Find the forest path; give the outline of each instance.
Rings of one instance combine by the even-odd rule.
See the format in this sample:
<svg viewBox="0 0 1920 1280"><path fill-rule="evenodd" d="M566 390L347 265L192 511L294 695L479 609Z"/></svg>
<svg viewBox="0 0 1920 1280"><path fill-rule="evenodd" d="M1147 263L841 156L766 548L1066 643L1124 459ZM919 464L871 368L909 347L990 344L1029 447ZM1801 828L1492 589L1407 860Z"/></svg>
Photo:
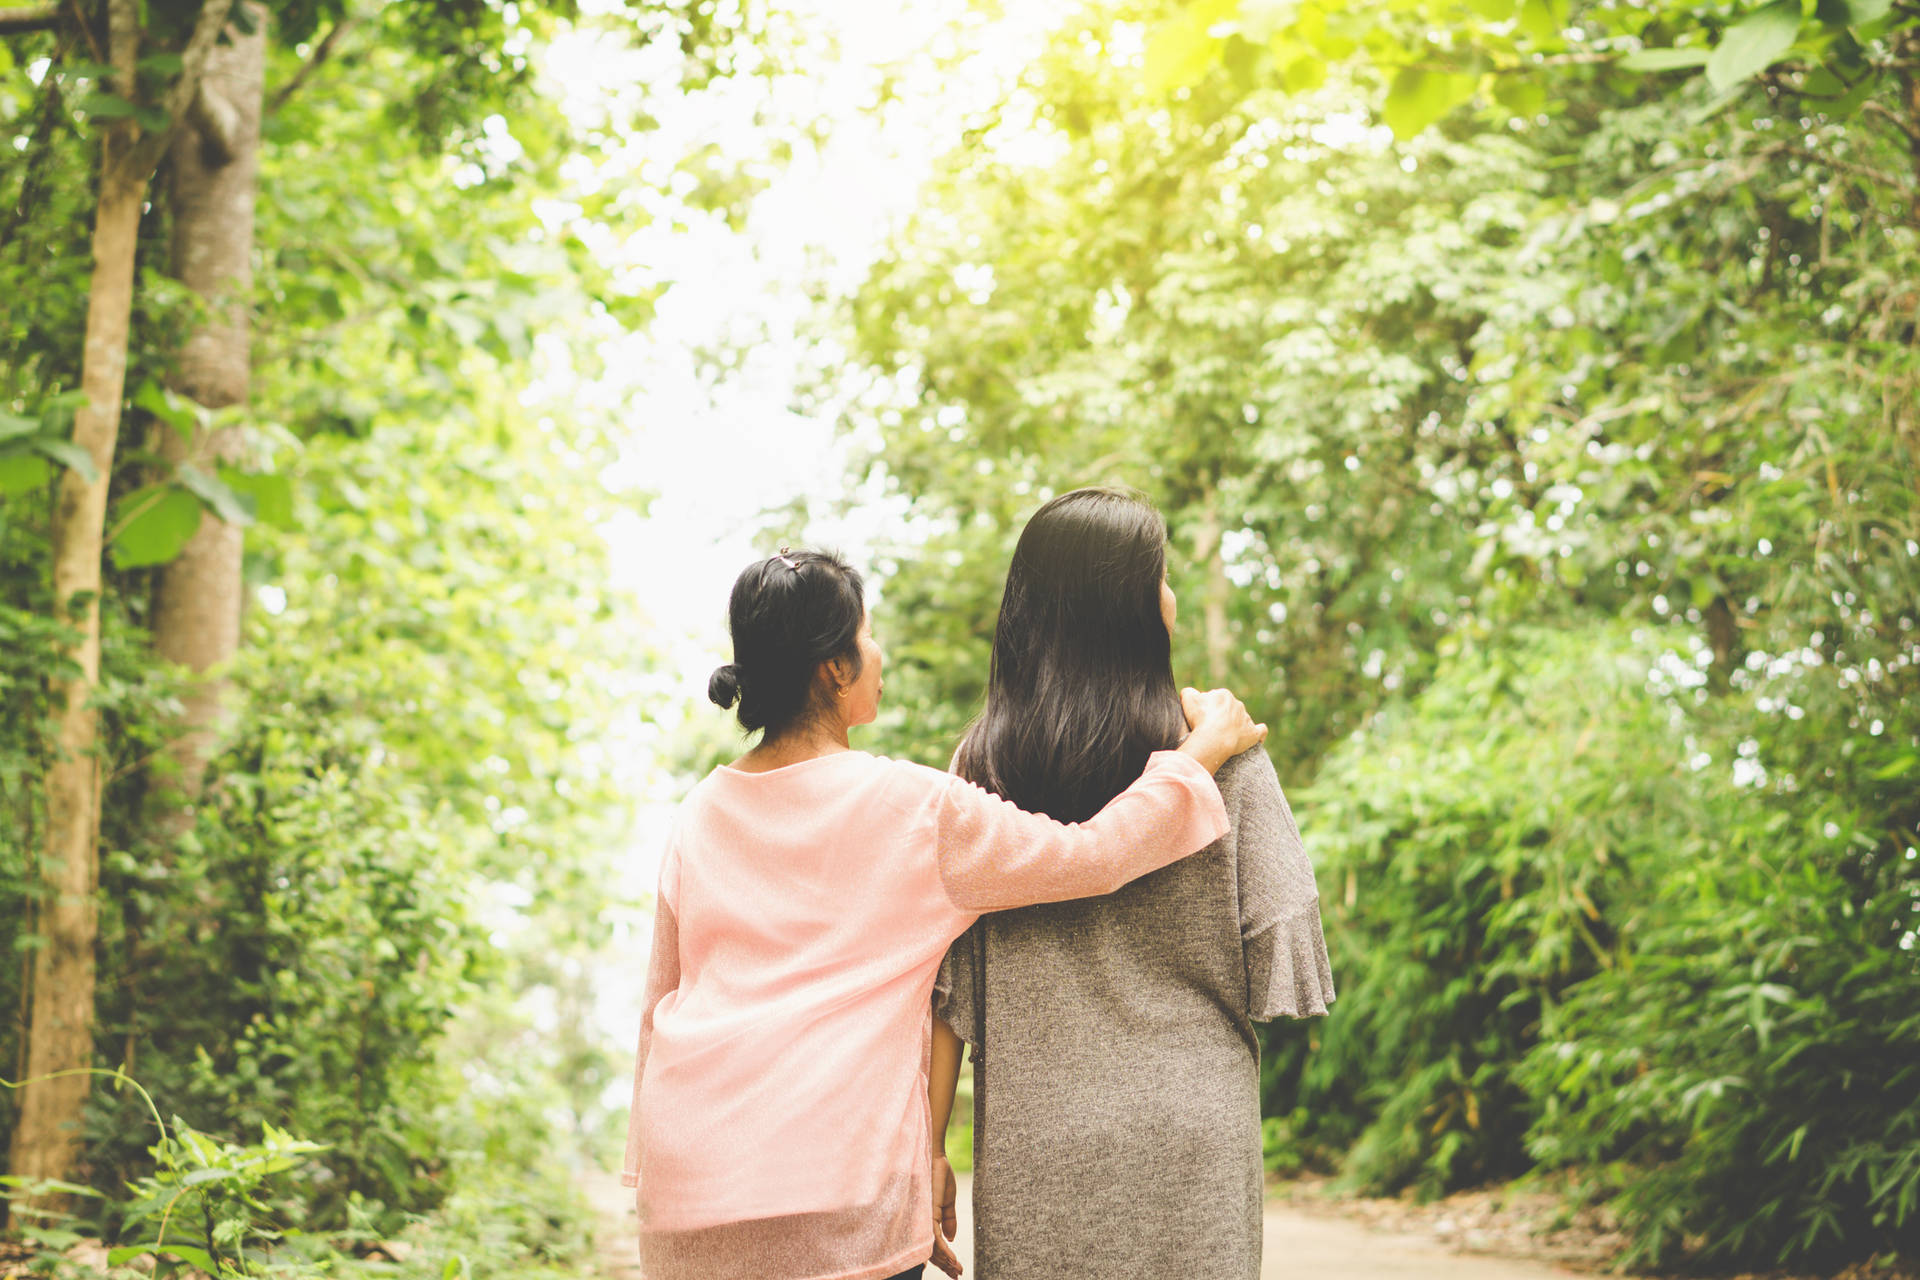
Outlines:
<svg viewBox="0 0 1920 1280"><path fill-rule="evenodd" d="M1583 1274L1543 1262L1456 1253L1422 1235L1400 1232L1270 1201L1264 1211L1263 1280L1500 1280L1568 1280ZM596 1174L585 1178L585 1189L597 1215L596 1258L602 1280L641 1280L635 1249L635 1221L632 1194L610 1175ZM971 1277L971 1178L962 1174L957 1250ZM929 1267L925 1280L935 1280L941 1274Z"/></svg>
<svg viewBox="0 0 1920 1280"><path fill-rule="evenodd" d="M598 1280L640 1280L641 1275L637 1253L637 1220L634 1191L621 1185L617 1175L590 1168L581 1172L577 1180L584 1196L595 1215L594 1245L595 1275Z"/></svg>

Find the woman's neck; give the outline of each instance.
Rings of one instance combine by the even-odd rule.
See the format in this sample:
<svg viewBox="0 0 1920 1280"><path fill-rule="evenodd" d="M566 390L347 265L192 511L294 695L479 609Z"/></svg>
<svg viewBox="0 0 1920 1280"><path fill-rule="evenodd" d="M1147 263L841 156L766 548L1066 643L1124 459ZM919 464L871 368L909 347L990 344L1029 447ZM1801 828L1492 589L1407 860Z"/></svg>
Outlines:
<svg viewBox="0 0 1920 1280"><path fill-rule="evenodd" d="M754 771L765 771L823 756L851 750L847 728L844 724L832 725L815 721L803 726L796 726L777 738L762 741L736 761L734 767Z"/></svg>

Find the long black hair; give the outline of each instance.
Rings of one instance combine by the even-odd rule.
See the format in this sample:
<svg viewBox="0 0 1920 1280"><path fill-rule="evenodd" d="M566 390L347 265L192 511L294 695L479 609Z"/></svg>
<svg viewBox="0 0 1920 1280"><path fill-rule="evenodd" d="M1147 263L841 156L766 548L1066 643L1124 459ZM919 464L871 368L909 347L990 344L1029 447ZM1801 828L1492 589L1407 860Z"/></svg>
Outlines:
<svg viewBox="0 0 1920 1280"><path fill-rule="evenodd" d="M724 709L738 701L737 719L746 731L764 730L768 740L778 737L802 721L813 706L819 664L838 658L850 660L857 675L863 665L857 639L866 615L861 577L844 558L828 551L785 551L749 565L738 575L730 594L729 617L735 660L716 669L709 678L709 699Z"/></svg>
<svg viewBox="0 0 1920 1280"><path fill-rule="evenodd" d="M1087 820L1140 776L1151 752L1178 745L1187 728L1171 669L1170 639L1160 607L1166 548L1166 523L1149 501L1134 492L1112 488L1083 488L1053 498L1032 516L1020 537L1009 568L997 623L984 710L964 735L956 760L957 773L1025 808L1067 822Z"/></svg>

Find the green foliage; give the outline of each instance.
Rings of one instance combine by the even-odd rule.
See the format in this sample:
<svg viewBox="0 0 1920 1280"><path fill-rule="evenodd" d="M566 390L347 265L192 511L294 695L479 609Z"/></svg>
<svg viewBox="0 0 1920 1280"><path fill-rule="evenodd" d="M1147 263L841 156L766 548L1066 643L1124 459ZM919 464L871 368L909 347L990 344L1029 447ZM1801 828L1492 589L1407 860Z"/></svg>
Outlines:
<svg viewBox="0 0 1920 1280"><path fill-rule="evenodd" d="M1542 1163L1584 1169L1597 1189L1618 1188L1617 1205L1637 1230L1626 1261L1662 1265L1690 1252L1713 1263L1773 1255L1829 1263L1858 1254L1864 1241L1909 1258L1920 1243L1920 1023L1913 994L1920 983L1920 901L1912 793L1898 759L1891 765L1840 768L1816 787L1773 776L1746 795L1707 788L1712 856L1680 862L1638 894L1637 943L1625 963L1575 988L1549 1018L1518 1076L1538 1103L1529 1148ZM1829 725L1775 712L1757 743L1697 744L1720 761L1742 758L1833 759ZM1823 680L1793 680L1813 694Z"/></svg>
<svg viewBox="0 0 1920 1280"><path fill-rule="evenodd" d="M122 440L112 480L101 677L102 887L96 1051L136 1072L196 1136L158 1147L133 1097L96 1089L85 1118L90 1195L72 1229L131 1246L154 1240L154 1211L183 1189L195 1247L224 1274L577 1275L589 1230L572 1181L551 1172L604 1139L602 1094L616 1067L579 1029L589 1016L571 956L600 942L604 865L628 806L585 746L605 732L632 614L605 587L599 528L611 504L597 477L613 455L599 421L534 400L534 343L589 372L588 324L644 319L652 295L594 264L578 219L550 232L531 209L569 153L592 148L527 87L532 42L571 6L386 5L342 26L334 55L264 122L251 404L216 417L167 389L172 351L199 308L169 277L165 184L144 221ZM0 1005L19 1011L32 950L51 678L62 669L65 628L49 618L48 519L73 407L86 288L93 147L73 117L101 70L77 60L78 34L52 32L0 45L0 278L12 301L0 317L0 955ZM222 739L189 831L164 839L152 818L185 680L154 662L146 629L152 575L202 519L247 525L244 632ZM269 91L287 83L346 8L326 3L277 7ZM248 456L239 467L170 466L149 445L155 434L221 423L247 427ZM702 33L688 75L723 61L739 15L635 5L656 37ZM519 997L544 988L563 1001L562 1025L533 1024ZM269 1148L289 1133L317 1148L265 1179ZM12 1013L0 1025L0 1063L16 1062L24 1030ZM185 5L147 7L164 44ZM483 121L512 111L510 146ZM11 1130L13 1098L0 1093L0 1135Z"/></svg>
<svg viewBox="0 0 1920 1280"><path fill-rule="evenodd" d="M858 347L876 373L859 425L882 442L868 465L919 521L887 558L882 621L894 662L885 745L939 763L979 695L997 582L1022 519L1047 495L1082 483L1129 481L1160 503L1173 531L1177 674L1232 684L1262 719L1317 861L1341 999L1328 1021L1270 1028L1263 1068L1269 1167L1334 1166L1355 1189L1433 1192L1549 1166L1616 1207L1639 1265L1818 1265L1916 1249L1915 1045L1920 925L1920 505L1916 505L1915 132L1899 61L1914 15L1906 8L1500 4L1226 4L1092 8L1061 30L1014 95L966 136L852 306Z"/></svg>
<svg viewBox="0 0 1920 1280"><path fill-rule="evenodd" d="M1491 500L1470 478L1503 443L1462 427L1469 342L1527 230L1539 176L1526 150L1505 139L1421 140L1401 155L1356 120L1351 89L1336 85L1301 101L1268 91L1170 116L1152 110L1123 72L1078 51L1056 53L1057 92L1005 127L1036 131L1057 153L1040 169L1019 153L1002 155L991 131L953 157L936 206L855 301L863 351L883 368L917 373L917 399L883 383L875 472L912 496L922 527L887 580L880 620L895 665L888 696L916 737L900 746L941 762L980 694L999 576L1024 516L1047 495L1084 483L1132 483L1166 511L1174 546L1169 574L1182 603L1175 664L1192 683L1233 682L1262 720L1287 726L1269 745L1290 775L1353 729L1370 705L1428 669L1434 641L1471 600L1469 533ZM1202 552L1209 507L1234 541L1230 565ZM1453 484L1446 501L1421 500L1417 484ZM1077 132L1077 119L1105 120L1093 133Z"/></svg>
<svg viewBox="0 0 1920 1280"><path fill-rule="evenodd" d="M107 1280L132 1280L143 1275L202 1274L221 1280L266 1276L295 1280L326 1276L363 1275L427 1280L500 1273L553 1278L575 1274L590 1244L590 1226L566 1179L555 1180L521 1162L498 1164L501 1151L463 1151L459 1189L440 1214L410 1221L397 1238L384 1231L364 1202L354 1199L344 1228L323 1232L308 1229L307 1199L287 1186L325 1147L264 1124L259 1142L222 1141L174 1117L171 1125L161 1119L150 1094L122 1070L94 1069L92 1073L136 1094L142 1105L136 1124L158 1131L149 1172L130 1185L124 1223L134 1241L104 1251ZM61 1279L104 1274L79 1264L67 1250L86 1241L77 1216L40 1210L20 1228L25 1239L40 1247L33 1271ZM54 1180L0 1176L8 1193L55 1191L96 1201L104 1195L94 1187ZM538 1125L519 1125L513 1130L521 1142L537 1134ZM0 1079L11 1092L26 1082Z"/></svg>
<svg viewBox="0 0 1920 1280"><path fill-rule="evenodd" d="M1440 122L1471 101L1491 120L1532 121L1548 113L1552 95L1577 76L1606 93L1629 97L1644 90L1614 77L1614 71L1656 73L1702 69L1713 92L1730 99L1757 85L1810 111L1835 98L1835 84L1861 90L1841 114L1850 114L1864 98L1896 88L1906 72L1920 14L1885 0L1834 0L1817 4L1775 0L1756 5L1633 0L1523 0L1415 0L1378 7L1344 0L1192 0L1150 29L1141 72L1144 85L1155 95L1196 93L1209 78L1241 90L1263 79L1294 91L1317 86L1330 65L1350 67L1375 84L1379 115L1403 141Z"/></svg>
<svg viewBox="0 0 1920 1280"><path fill-rule="evenodd" d="M1354 1184L1384 1190L1412 1183L1427 1193L1523 1172L1529 1107L1512 1070L1538 1037L1540 1018L1568 988L1619 963L1633 885L1658 881L1672 861L1697 858L1705 844L1682 736L1648 686L1649 657L1618 636L1586 629L1568 632L1512 631L1494 647L1461 642L1417 698L1379 711L1370 727L1334 751L1310 789L1297 797L1319 878L1341 1005L1307 1054L1307 1027L1275 1027L1264 1082L1270 1107L1300 1110L1295 1142L1350 1149L1343 1166ZM1470 718L1476 731L1464 736L1453 729Z"/></svg>
<svg viewBox="0 0 1920 1280"><path fill-rule="evenodd" d="M221 1277L259 1274L249 1257L250 1244L257 1254L275 1246L287 1233L262 1224L260 1217L273 1211L263 1199L274 1176L299 1167L309 1156L326 1148L265 1125L258 1144L223 1143L193 1129L175 1116L171 1128L151 1150L157 1170L139 1181L127 1209L127 1225L140 1241L109 1251L107 1262L114 1267L144 1254L174 1258Z"/></svg>

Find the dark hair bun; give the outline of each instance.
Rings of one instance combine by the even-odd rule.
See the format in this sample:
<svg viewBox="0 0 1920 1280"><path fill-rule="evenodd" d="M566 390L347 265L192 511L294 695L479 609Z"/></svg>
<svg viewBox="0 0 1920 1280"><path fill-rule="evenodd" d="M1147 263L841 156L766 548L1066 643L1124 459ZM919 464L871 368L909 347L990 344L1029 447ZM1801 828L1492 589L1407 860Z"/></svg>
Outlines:
<svg viewBox="0 0 1920 1280"><path fill-rule="evenodd" d="M710 677L708 688L708 695L711 701L723 709L731 708L739 697L740 686L739 669L736 664L729 663L716 668Z"/></svg>
<svg viewBox="0 0 1920 1280"><path fill-rule="evenodd" d="M845 658L857 673L860 667L858 636L864 620L863 585L858 573L840 556L825 551L785 551L749 565L738 575L729 598L729 623L735 661L715 671L709 682L709 697L724 709L738 701L737 718L743 730L764 732L769 740L781 736L808 715L817 696L816 674L821 663ZM741 680L747 669L754 673L751 682Z"/></svg>

